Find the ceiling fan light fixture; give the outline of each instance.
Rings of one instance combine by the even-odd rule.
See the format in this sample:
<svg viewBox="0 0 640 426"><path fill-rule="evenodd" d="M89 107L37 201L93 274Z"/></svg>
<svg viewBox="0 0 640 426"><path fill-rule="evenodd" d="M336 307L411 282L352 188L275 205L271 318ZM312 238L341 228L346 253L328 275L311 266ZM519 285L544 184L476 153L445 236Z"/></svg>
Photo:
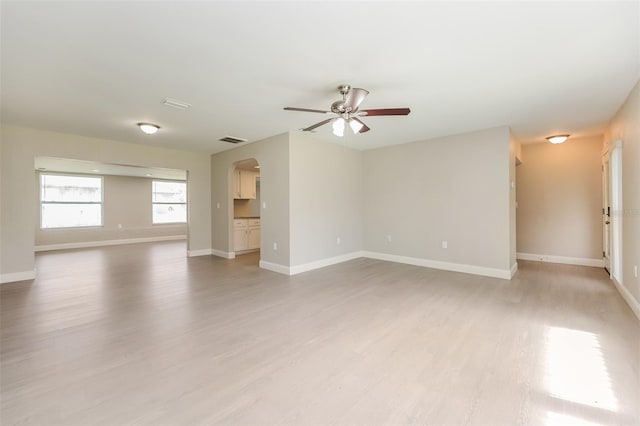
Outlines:
<svg viewBox="0 0 640 426"><path fill-rule="evenodd" d="M349 124L354 134L358 134L362 128L363 126L363 124L356 120L352 119L350 121L349 119Z"/></svg>
<svg viewBox="0 0 640 426"><path fill-rule="evenodd" d="M143 133L150 135L157 133L160 128L159 126L151 123L144 123L140 122L142 123L137 123L138 126Z"/></svg>
<svg viewBox="0 0 640 426"><path fill-rule="evenodd" d="M564 142L568 139L570 135L568 134L564 134L560 135L554 135L546 137L545 139L549 141L550 143L555 144L560 144Z"/></svg>
<svg viewBox="0 0 640 426"><path fill-rule="evenodd" d="M341 117L338 117L340 118L335 119L332 125L334 135L341 137L344 135L345 124L345 120Z"/></svg>

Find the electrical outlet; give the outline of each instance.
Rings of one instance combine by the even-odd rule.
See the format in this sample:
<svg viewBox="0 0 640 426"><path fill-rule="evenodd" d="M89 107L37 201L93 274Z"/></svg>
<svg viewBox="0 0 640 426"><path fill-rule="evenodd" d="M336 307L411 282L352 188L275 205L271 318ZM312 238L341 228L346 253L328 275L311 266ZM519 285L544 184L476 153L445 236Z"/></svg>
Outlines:
<svg viewBox="0 0 640 426"><path fill-rule="evenodd" d="M341 238L339 237L337 237L336 241L337 245L340 245L341 243Z"/></svg>
<svg viewBox="0 0 640 426"><path fill-rule="evenodd" d="M638 266L636 265L634 265L634 277L637 278L638 278Z"/></svg>
<svg viewBox="0 0 640 426"><path fill-rule="evenodd" d="M273 244L273 250L276 251L277 251L278 247L277 243L275 241Z"/></svg>
<svg viewBox="0 0 640 426"><path fill-rule="evenodd" d="M262 206L263 209L266 209L266 202L263 201Z"/></svg>
<svg viewBox="0 0 640 426"><path fill-rule="evenodd" d="M443 249L447 249L448 247L448 242L445 240L443 240L442 243L442 247Z"/></svg>
<svg viewBox="0 0 640 426"><path fill-rule="evenodd" d="M118 224L117 228L118 226L118 229L122 229L122 224Z"/></svg>
<svg viewBox="0 0 640 426"><path fill-rule="evenodd" d="M216 208L219 209L220 208L220 204L218 201L216 204Z"/></svg>
<svg viewBox="0 0 640 426"><path fill-rule="evenodd" d="M387 236L386 238L388 243L389 243L393 240L392 239L391 235L387 235Z"/></svg>

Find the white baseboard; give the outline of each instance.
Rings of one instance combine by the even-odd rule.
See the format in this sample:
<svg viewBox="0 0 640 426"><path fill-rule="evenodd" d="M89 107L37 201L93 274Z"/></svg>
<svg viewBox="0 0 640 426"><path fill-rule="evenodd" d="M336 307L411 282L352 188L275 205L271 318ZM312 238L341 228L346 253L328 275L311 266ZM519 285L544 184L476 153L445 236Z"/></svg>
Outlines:
<svg viewBox="0 0 640 426"><path fill-rule="evenodd" d="M275 272L287 275L290 275L290 268L287 266L261 260L259 262L259 267L265 269Z"/></svg>
<svg viewBox="0 0 640 426"><path fill-rule="evenodd" d="M640 304L633 296L626 287L625 287L620 283L612 275L611 279L619 292L627 303L638 319L640 320Z"/></svg>
<svg viewBox="0 0 640 426"><path fill-rule="evenodd" d="M363 252L359 251L342 255L311 262L299 265L296 265L289 268L289 275L293 275L317 269L336 264L344 262L363 257Z"/></svg>
<svg viewBox="0 0 640 426"><path fill-rule="evenodd" d="M364 251L363 257L394 262L426 267L436 269L465 273L509 280L511 277L511 270L485 267L471 265L437 261L426 259L409 257L382 253Z"/></svg>
<svg viewBox="0 0 640 426"><path fill-rule="evenodd" d="M0 274L0 284L20 281L31 280L35 279L36 274L36 270L16 272L12 273Z"/></svg>
<svg viewBox="0 0 640 426"><path fill-rule="evenodd" d="M511 276L509 277L513 278L513 277L516 273L518 269L518 265L517 260L511 267Z"/></svg>
<svg viewBox="0 0 640 426"><path fill-rule="evenodd" d="M228 252L215 249L210 249L210 254L227 259L234 259L235 257L235 252Z"/></svg>
<svg viewBox="0 0 640 426"><path fill-rule="evenodd" d="M200 256L211 255L212 253L212 249L200 249L196 250L187 250L187 257L196 257Z"/></svg>
<svg viewBox="0 0 640 426"><path fill-rule="evenodd" d="M602 259L582 258L568 257L549 255L540 254L522 253L517 253L517 259L524 260L539 261L543 262L576 265L595 267L604 268L604 260Z"/></svg>
<svg viewBox="0 0 640 426"><path fill-rule="evenodd" d="M33 247L36 252L56 250L86 248L108 246L130 244L165 241L180 240L184 240L188 237L184 235L174 235L172 236L165 236L149 237L125 239L109 240L68 243L45 245L40 245Z"/></svg>
<svg viewBox="0 0 640 426"><path fill-rule="evenodd" d="M451 271L460 272L496 278L510 279L517 269L517 263L513 265L510 270L503 270L495 268L482 267L478 266L452 263L394 255L383 253L363 251L359 251L324 259L290 267L261 260L260 265L261 268L288 275L293 275L352 260L363 257L380 260Z"/></svg>

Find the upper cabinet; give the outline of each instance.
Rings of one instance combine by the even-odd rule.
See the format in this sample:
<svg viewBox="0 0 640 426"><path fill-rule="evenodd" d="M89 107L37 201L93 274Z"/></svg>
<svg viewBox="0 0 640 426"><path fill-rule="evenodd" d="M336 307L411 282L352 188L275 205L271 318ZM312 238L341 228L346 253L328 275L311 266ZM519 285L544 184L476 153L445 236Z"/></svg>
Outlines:
<svg viewBox="0 0 640 426"><path fill-rule="evenodd" d="M258 172L246 170L236 169L234 175L234 199L256 199L256 178L259 176Z"/></svg>

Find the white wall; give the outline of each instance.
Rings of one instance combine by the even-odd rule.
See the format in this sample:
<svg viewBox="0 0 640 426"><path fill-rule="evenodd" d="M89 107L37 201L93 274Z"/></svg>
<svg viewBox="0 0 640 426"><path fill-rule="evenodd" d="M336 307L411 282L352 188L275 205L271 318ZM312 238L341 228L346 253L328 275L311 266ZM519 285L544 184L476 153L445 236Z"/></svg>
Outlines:
<svg viewBox="0 0 640 426"><path fill-rule="evenodd" d="M233 169L238 161L254 158L260 164L261 187L261 201L267 205L261 212L261 261L288 267L290 260L289 237L289 134L285 133L219 153L210 157L211 170L212 246L214 252L223 256L233 252L232 225L234 206L232 194L233 182ZM274 242L278 245L278 250L273 249Z"/></svg>
<svg viewBox="0 0 640 426"><path fill-rule="evenodd" d="M139 166L188 170L189 204L189 250L211 249L211 197L210 162L207 154L97 139L13 126L2 125L0 130L2 157L2 207L0 243L2 258L0 262L0 273L4 281L34 275L34 249L36 214L36 196L34 161L35 157L42 156L56 157Z"/></svg>
<svg viewBox="0 0 640 426"><path fill-rule="evenodd" d="M39 173L36 173L36 204L35 241L36 248L43 246L76 243L96 242L108 240L119 240L175 236L187 236L187 224L152 224L152 179L147 178L123 176L103 176L103 227L40 229L39 191L40 185Z"/></svg>
<svg viewBox="0 0 640 426"><path fill-rule="evenodd" d="M633 89L624 103L610 122L604 140L605 144L619 140L623 141L622 154L622 200L623 206L622 237L622 286L633 299L630 304L635 303L636 314L640 317L640 279L634 275L634 266L640 267L640 82L638 82Z"/></svg>
<svg viewBox="0 0 640 426"><path fill-rule="evenodd" d="M524 161L517 169L518 188L517 231L518 236L517 247L518 253L584 259L586 263L596 264L602 260L602 186L601 182L602 144L602 136L571 138L563 144L556 145L546 142L522 146Z"/></svg>
<svg viewBox="0 0 640 426"><path fill-rule="evenodd" d="M318 140L308 133L292 132L290 136L290 209L291 260L290 265L295 266L356 252L362 251L363 183L363 153L343 146ZM341 240L338 245L337 238Z"/></svg>
<svg viewBox="0 0 640 426"><path fill-rule="evenodd" d="M441 262L450 266L454 264L467 265L470 272L506 277L510 276L511 261L510 226L511 221L509 152L510 138L507 126L469 133L377 149L364 152L364 249L368 251L412 258ZM441 244L444 239L448 242L448 249L443 249Z"/></svg>

